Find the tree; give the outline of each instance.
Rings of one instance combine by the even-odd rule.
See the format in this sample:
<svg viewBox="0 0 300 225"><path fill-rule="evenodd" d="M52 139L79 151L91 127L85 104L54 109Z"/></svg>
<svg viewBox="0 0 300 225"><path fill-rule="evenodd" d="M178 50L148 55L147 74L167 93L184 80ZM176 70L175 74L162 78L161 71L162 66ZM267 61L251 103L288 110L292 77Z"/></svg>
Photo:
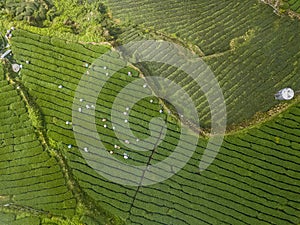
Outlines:
<svg viewBox="0 0 300 225"><path fill-rule="evenodd" d="M24 0L7 0L3 2L3 6L5 10L6 14L9 19L14 20L25 21L34 26L43 27L46 20L51 21L55 18L58 14L52 1L53 0L34 0L30 1Z"/></svg>

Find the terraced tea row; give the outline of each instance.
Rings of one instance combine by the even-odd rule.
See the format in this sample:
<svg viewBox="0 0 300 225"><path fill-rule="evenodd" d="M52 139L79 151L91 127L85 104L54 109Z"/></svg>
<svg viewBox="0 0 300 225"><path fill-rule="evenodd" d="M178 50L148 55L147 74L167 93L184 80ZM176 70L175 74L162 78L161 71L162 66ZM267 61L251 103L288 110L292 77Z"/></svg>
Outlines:
<svg viewBox="0 0 300 225"><path fill-rule="evenodd" d="M76 144L71 130L72 126L64 122L71 121L71 109L73 90L74 92L73 84L79 81L75 77L79 72L73 71L69 73L63 73L64 69L68 67L76 68L75 65L60 65L60 71L50 71L54 68L53 63L57 64L58 62L50 58L46 55L34 54L29 50L23 49L24 44L16 42L22 40L15 32L14 45L15 57L24 61L30 60L30 64L23 67L22 72L22 79L26 87L28 87L30 92L36 99L43 112L49 137L54 140L62 143L61 149L66 150L68 145L72 146L67 155L71 160L70 164L74 169L74 174L78 174L83 172L89 177L89 180L82 179L81 183L84 188L87 182L92 179L95 173L82 163L78 165L78 161L82 162L81 156L76 148ZM100 95L99 102L101 106L97 111L96 120L98 124L98 129L102 135L105 144L108 149L114 150L116 155L121 158L127 151L131 159L135 159L135 163L147 162L149 159L149 153L142 154L140 151L138 154L131 153L120 141L116 141L112 131L112 127L108 116L111 109L112 99L112 93L117 93L120 88L132 81L137 74L130 69L132 76L128 76L128 68L117 75L113 76L107 86ZM147 124L152 117L162 115L160 112L161 108L155 99L144 99L132 109L130 109L130 118L128 122L134 125L132 130L139 135L141 140L147 135ZM167 156L171 146L176 142L177 132L171 132L164 145L157 149L158 154L151 160L159 160L156 158L163 158ZM102 193L101 200L110 190L103 190L102 183L98 192L92 194L95 199L99 198L98 193ZM50 83L59 79L66 79L69 83L63 83L63 88L59 89L58 87L61 82L54 84ZM32 49L35 41L30 39L25 42L29 42L28 47ZM106 198L104 202L111 204L111 198ZM125 96L123 100L130 102L130 99ZM171 123L170 127L176 130L176 126ZM97 188L98 182L94 184L93 190ZM114 146L118 146L123 150L119 151ZM105 77L105 74L100 74L99 79L101 79L101 75ZM80 174L80 179L85 176ZM49 68L42 70L41 67ZM37 52L42 52L42 50L37 50ZM117 125L115 129L120 129ZM109 64L106 65L109 69ZM124 106L124 112L126 107Z"/></svg>
<svg viewBox="0 0 300 225"><path fill-rule="evenodd" d="M297 196L299 192L299 177L300 169L297 161L299 157L299 135L300 114L299 105L294 106L282 116L258 128L253 129L246 133L238 134L226 137L225 142L213 164L204 172L199 174L199 161L207 142L200 139L195 153L187 165L176 175L162 183L146 187L135 188L116 184L101 176L86 163L82 156L82 149L77 148L72 129L72 120L72 107L75 89L82 76L89 76L87 72L86 63L91 64L93 60L87 56L95 53L96 57L107 51L107 47L73 44L63 45L64 41L35 36L23 31L14 32L13 45L13 51L17 60L23 63L22 76L22 81L40 107L45 119L45 123L49 138L51 138L67 158L72 171L83 190L103 207L121 217L134 224L197 224L201 223L212 224L222 223L227 224L296 224L300 222L298 213L300 206ZM151 118L159 116L167 123L168 127L167 135L151 156L149 152L132 151L134 146L139 146L138 141L126 143L127 133L121 133L125 139L117 139L115 134L118 130L122 131L126 121L113 125L110 117L113 103L120 90L135 80L138 73L130 68L125 68L110 78L101 91L96 106L96 119L97 129L106 149L98 149L104 151L112 151L114 157L129 164L141 165L147 163L155 163L169 156L176 146L178 139L178 126L171 116L160 112L161 106L156 98L147 98L140 101L127 111L126 107L130 104L130 96L124 96L123 103L118 106L118 115L116 119L122 119L124 113L128 114L128 123L138 139L142 140L149 135L148 125ZM106 64L107 68L95 67L89 72L97 71L98 75L94 83L105 80L106 73L111 73L110 69L117 60L113 59ZM83 100L77 107L82 109L83 119L92 104ZM75 49L83 49L84 54L70 53L64 53L71 45ZM93 144L83 133L81 141L86 141L86 147ZM86 127L90 127L90 122L86 121ZM87 87L92 87L93 83L89 83ZM129 173L124 179L130 179ZM132 72L132 76L128 76L128 72ZM24 63L27 59L31 64ZM187 150L191 147L186 143ZM120 168L120 174L125 173ZM124 157L125 152L129 158Z"/></svg>
<svg viewBox="0 0 300 225"><path fill-rule="evenodd" d="M57 215L63 215L70 216L74 215L76 205L76 201L71 192L67 189L65 179L58 164L54 158L50 157L48 153L43 148L32 125L27 113L25 105L16 89L3 78L3 73L1 76L1 88L0 86L1 100L0 120L1 126L1 159L0 163L1 171L1 179L0 190L4 200L1 199L1 207L8 208L17 206L24 207L28 207L35 211Z"/></svg>
<svg viewBox="0 0 300 225"><path fill-rule="evenodd" d="M297 59L299 56L298 48L291 50L293 57L287 59L283 59L287 56L284 50L274 51L270 53L270 58L266 58L265 55L272 47L274 39L283 39L283 35L279 35L275 38L270 33L264 37L270 42L262 47L257 48L246 46L241 47L237 52L233 54L229 52L220 57L207 59L208 63L217 76L223 91L227 106L228 120L228 124L238 123L245 119L250 118L259 110L266 111L277 103L274 98L274 94L283 87L289 86L297 90L300 88L298 81L297 83L299 70L297 66ZM202 126L210 126L209 121L209 107L205 96L198 86L184 73L166 65L150 63L142 65L142 70L146 75L155 76L163 76L176 81L192 96L197 107L199 113ZM256 39L252 41L260 44L260 40ZM220 64L219 61L230 62L230 64L224 63ZM260 62L259 66L253 59L253 58ZM172 59L174 56L170 54L169 58ZM264 67L267 63L271 67ZM148 51L147 45L144 51ZM244 67L241 71L241 65Z"/></svg>
<svg viewBox="0 0 300 225"><path fill-rule="evenodd" d="M40 225L41 223L40 219L37 217L31 217L17 218L17 216L12 213L0 213L0 223L4 224L13 225L31 224L32 225Z"/></svg>
<svg viewBox="0 0 300 225"><path fill-rule="evenodd" d="M162 5L154 1L140 1L136 3L130 1L120 4L113 1L106 1L113 13L114 17L129 21L130 27L124 27L124 33L119 36L121 42L137 41L144 38L160 38L157 33L161 32L174 39L171 33L178 32L177 38L186 46L191 43L199 47L205 54L204 60L210 67L219 81L225 97L228 114L228 124L237 124L252 117L257 111L265 111L278 103L274 99L274 93L285 87L291 87L297 91L300 87L297 79L300 72L298 64L299 52L298 42L299 34L294 30L299 30L299 21L295 20L291 22L289 17L282 18L275 16L269 7L251 0L241 3L234 1L225 2L213 1L197 2L193 1L181 2L171 0ZM209 127L209 108L203 93L189 80L185 74L165 65L148 65L149 69L143 72L148 75L161 75L178 80L182 80L181 84L188 90L196 102L202 124ZM145 51L149 50L145 45Z"/></svg>
<svg viewBox="0 0 300 225"><path fill-rule="evenodd" d="M282 2L282 6L281 6L284 10L289 9L293 11L294 12L299 14L300 12L300 2L297 0L283 0Z"/></svg>
<svg viewBox="0 0 300 225"><path fill-rule="evenodd" d="M266 20L272 21L267 12L268 8L255 2L250 0L246 2L241 3L234 1L225 2L215 1L206 1L202 2L190 1L183 2L171 0L162 5L155 1L138 1L140 2L125 1L118 3L114 1L107 0L107 4L112 11L114 18L120 18L124 21L128 21L133 24L141 24L147 28L153 27L155 31L162 31L172 36L178 37L186 42L189 42L199 46L204 52L207 55L224 51L229 49L230 41L235 38L244 35L253 24L257 25Z"/></svg>
<svg viewBox="0 0 300 225"><path fill-rule="evenodd" d="M206 224L214 224L218 223L231 224L298 224L300 219L298 214L299 208L299 201L297 197L299 192L299 176L300 168L298 163L299 153L299 114L299 104L285 113L282 118L277 118L257 129L251 130L247 133L227 137L217 158L211 166L202 175L197 175L197 160L200 155L195 155L189 164L181 172L164 183L150 187L144 187L139 195L137 195L136 208L132 209L130 220L135 224L143 224L145 219L151 224L165 224L167 220L177 224L196 224L200 221ZM286 128L293 132L283 132Z"/></svg>

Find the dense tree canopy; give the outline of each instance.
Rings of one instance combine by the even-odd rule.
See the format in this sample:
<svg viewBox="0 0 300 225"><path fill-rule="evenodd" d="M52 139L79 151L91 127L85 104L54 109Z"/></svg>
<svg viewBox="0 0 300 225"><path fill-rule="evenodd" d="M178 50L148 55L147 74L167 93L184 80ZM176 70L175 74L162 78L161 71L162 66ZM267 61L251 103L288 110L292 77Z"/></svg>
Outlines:
<svg viewBox="0 0 300 225"><path fill-rule="evenodd" d="M0 6L3 10L5 15L10 19L29 22L28 23L31 25L42 27L44 25L44 21L47 20L52 21L58 13L57 13L53 3L51 0L6 0L2 2Z"/></svg>

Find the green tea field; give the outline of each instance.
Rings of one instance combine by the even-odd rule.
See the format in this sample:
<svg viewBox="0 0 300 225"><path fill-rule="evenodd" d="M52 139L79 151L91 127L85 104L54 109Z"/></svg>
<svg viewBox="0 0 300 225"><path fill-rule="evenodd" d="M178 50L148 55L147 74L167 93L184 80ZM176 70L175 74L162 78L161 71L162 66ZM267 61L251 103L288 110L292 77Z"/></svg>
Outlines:
<svg viewBox="0 0 300 225"><path fill-rule="evenodd" d="M0 225L104 225L109 224L174 225L239 224L278 225L300 225L300 99L298 95L300 88L300 21L287 15L277 16L271 7L259 1L251 0L240 1L236 0L187 1L167 0L163 2L150 0L94 1L87 7L88 1L67 0L64 4L57 0L49 1L36 1L30 4L38 4L39 13L50 10L42 21L26 5L30 20L21 20L0 14L1 21L0 56L9 49L11 53L0 60L0 72ZM97 60L111 51L115 53L118 45L149 38L175 43L188 49L203 59L215 75L223 93L227 112L227 129L221 146L208 168L200 172L199 163L206 151L209 140L215 134L209 134L211 123L211 106L198 85L183 71L162 63L147 62L123 65L116 53L97 64ZM194 121L186 121L184 116L174 113L173 107L157 96L155 86L146 79L155 76L167 78L177 83L188 93L195 104L203 133L196 132ZM160 162L173 157L178 145L183 145L183 153L173 158L171 167L176 173L167 179L146 186L141 184L153 181L146 172ZM89 8L98 3L102 6L96 9L103 17L95 35L89 41L87 33L80 33L88 23L80 26L81 15L89 15ZM129 166L147 166L140 176L112 163L110 173L103 174L101 169L114 160ZM294 100L283 102L274 99L274 93L285 87L292 87L296 93ZM69 3L71 12L77 9L78 20L66 20L64 11ZM299 12L299 1L286 1L294 12ZM141 88L151 95L135 102ZM8 41L4 34L11 26L15 26ZM4 1L3 5L13 3L19 6L21 1ZM19 72L13 72L13 64L21 65ZM164 167L156 176L163 178L166 172ZM88 134L93 128L97 131L96 137ZM142 48L148 53L151 46L144 44ZM58 33L48 34L56 25ZM115 72L113 68L122 64L123 68ZM85 89L77 89L84 80ZM188 157L187 163L180 169L181 163ZM134 136L134 140L126 129L127 125ZM178 95L177 90L169 90L172 95ZM131 90L125 94L121 91L127 87ZM95 111L93 120L89 120L91 113ZM96 103L90 102L89 98L96 98ZM165 54L165 58L173 58L171 54ZM99 84L104 84L98 94ZM66 27L59 27L62 20ZM70 26L77 26L76 33ZM102 140L100 146L96 140Z"/></svg>
<svg viewBox="0 0 300 225"><path fill-rule="evenodd" d="M113 16L129 22L129 29L125 28L124 34L120 36L120 42L126 42L136 40L153 33L156 38L165 38L179 41L200 54L214 72L220 83L227 104L228 124L238 123L252 116L258 111L264 111L278 103L273 99L273 95L280 87L289 86L299 90L298 76L299 72L299 53L300 47L298 43L300 33L295 31L300 29L298 20L291 21L288 17L280 18L273 13L271 8L266 5L251 0L241 3L234 1L168 1L162 5L149 1L142 1L134 2L129 0L120 2L107 0L112 11ZM206 116L209 109L207 104L203 104L205 98L201 92L195 93L189 82L185 82L186 89L190 91L198 105L199 112L205 124L207 120ZM184 76L172 71L167 65L153 65L150 73L183 80ZM138 28L140 32L135 31Z"/></svg>

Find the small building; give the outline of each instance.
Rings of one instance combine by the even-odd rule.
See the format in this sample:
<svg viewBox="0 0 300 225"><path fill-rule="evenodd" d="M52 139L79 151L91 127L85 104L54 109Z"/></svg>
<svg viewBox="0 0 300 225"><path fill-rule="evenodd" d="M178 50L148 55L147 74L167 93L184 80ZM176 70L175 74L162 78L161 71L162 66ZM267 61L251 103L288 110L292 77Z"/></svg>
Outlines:
<svg viewBox="0 0 300 225"><path fill-rule="evenodd" d="M278 100L289 100L293 99L295 94L294 91L290 88L285 88L279 91L279 92L275 94L275 99Z"/></svg>

